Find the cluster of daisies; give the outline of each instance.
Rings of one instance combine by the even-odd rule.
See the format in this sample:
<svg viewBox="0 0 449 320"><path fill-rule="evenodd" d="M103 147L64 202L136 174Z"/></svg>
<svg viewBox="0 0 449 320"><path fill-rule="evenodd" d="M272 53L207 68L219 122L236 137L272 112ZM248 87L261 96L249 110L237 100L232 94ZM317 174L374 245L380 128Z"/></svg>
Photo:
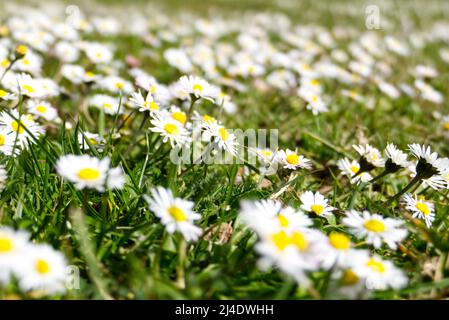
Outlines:
<svg viewBox="0 0 449 320"><path fill-rule="evenodd" d="M21 230L17 231L9 227L4 226L0 226L0 286L9 285L13 280L17 281L19 288L25 292L33 291L48 294L62 293L66 290L67 270L68 266L65 258L63 254L55 250L51 246L44 244L36 244L30 241L28 232Z"/></svg>

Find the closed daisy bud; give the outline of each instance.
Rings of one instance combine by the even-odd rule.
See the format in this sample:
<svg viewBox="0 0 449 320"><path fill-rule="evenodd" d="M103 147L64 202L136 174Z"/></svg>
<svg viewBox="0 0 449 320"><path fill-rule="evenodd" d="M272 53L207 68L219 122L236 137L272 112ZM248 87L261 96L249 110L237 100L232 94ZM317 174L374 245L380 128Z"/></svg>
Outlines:
<svg viewBox="0 0 449 320"><path fill-rule="evenodd" d="M26 56L27 51L27 47L25 45L21 44L16 47L14 52L16 60L17 59L21 59Z"/></svg>

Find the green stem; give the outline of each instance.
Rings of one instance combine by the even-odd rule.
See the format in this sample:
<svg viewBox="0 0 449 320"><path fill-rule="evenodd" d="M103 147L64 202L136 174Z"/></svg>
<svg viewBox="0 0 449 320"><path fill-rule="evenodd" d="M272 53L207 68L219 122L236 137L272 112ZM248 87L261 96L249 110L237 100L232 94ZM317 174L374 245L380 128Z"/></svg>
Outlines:
<svg viewBox="0 0 449 320"><path fill-rule="evenodd" d="M421 176L418 174L409 182L410 183L395 195L385 202L385 205L388 206L392 204L393 202L399 198L404 194L416 184L419 183L418 186L421 184Z"/></svg>
<svg viewBox="0 0 449 320"><path fill-rule="evenodd" d="M177 270L177 275L176 284L178 288L183 289L185 288L185 272L184 268L187 249L187 243L185 239L181 238L179 245L179 264Z"/></svg>

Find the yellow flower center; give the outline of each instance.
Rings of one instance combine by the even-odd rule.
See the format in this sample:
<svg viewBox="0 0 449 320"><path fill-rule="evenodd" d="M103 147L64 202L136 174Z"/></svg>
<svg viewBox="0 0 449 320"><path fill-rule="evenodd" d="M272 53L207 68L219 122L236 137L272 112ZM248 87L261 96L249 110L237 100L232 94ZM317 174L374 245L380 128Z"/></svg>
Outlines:
<svg viewBox="0 0 449 320"><path fill-rule="evenodd" d="M0 146L4 145L5 141L5 136L2 134L0 134Z"/></svg>
<svg viewBox="0 0 449 320"><path fill-rule="evenodd" d="M203 89L202 85L198 84L194 84L193 87L193 91L199 91L197 92L202 93Z"/></svg>
<svg viewBox="0 0 449 320"><path fill-rule="evenodd" d="M10 238L2 236L0 236L0 254L3 253L11 252L12 251L14 247L13 242Z"/></svg>
<svg viewBox="0 0 449 320"><path fill-rule="evenodd" d="M42 105L38 105L36 108L37 111L41 113L45 113L47 110L47 108L46 107Z"/></svg>
<svg viewBox="0 0 449 320"><path fill-rule="evenodd" d="M173 135L177 135L179 132L179 131L178 127L174 124L169 123L164 126L164 130L169 134Z"/></svg>
<svg viewBox="0 0 449 320"><path fill-rule="evenodd" d="M382 263L382 262L374 260L375 259L371 259L365 264L369 267L374 271L381 273L385 272L385 267Z"/></svg>
<svg viewBox="0 0 449 320"><path fill-rule="evenodd" d="M0 97L5 97L7 94L7 92L3 90L0 89Z"/></svg>
<svg viewBox="0 0 449 320"><path fill-rule="evenodd" d="M35 268L37 272L43 275L49 273L50 271L50 265L43 259L39 259L35 264Z"/></svg>
<svg viewBox="0 0 449 320"><path fill-rule="evenodd" d="M229 137L229 132L224 128L220 128L219 131L219 133L223 141L227 141Z"/></svg>
<svg viewBox="0 0 449 320"><path fill-rule="evenodd" d="M350 168L353 173L355 174L359 171L359 167L355 166L351 166L351 168Z"/></svg>
<svg viewBox="0 0 449 320"><path fill-rule="evenodd" d="M443 124L444 129L449 130L449 122L447 122Z"/></svg>
<svg viewBox="0 0 449 320"><path fill-rule="evenodd" d="M103 107L107 109L112 109L112 105L109 103L105 103L104 102Z"/></svg>
<svg viewBox="0 0 449 320"><path fill-rule="evenodd" d="M319 85L320 83L318 80L314 79L313 78L310 82L311 85L315 87Z"/></svg>
<svg viewBox="0 0 449 320"><path fill-rule="evenodd" d="M32 86L28 85L24 85L23 88L25 90L29 93L34 93L35 91L35 90Z"/></svg>
<svg viewBox="0 0 449 320"><path fill-rule="evenodd" d="M87 71L86 73L85 71L85 76L89 78L91 78L95 77L95 74L92 72L91 71Z"/></svg>
<svg viewBox="0 0 449 320"><path fill-rule="evenodd" d="M185 124L187 119L186 114L182 112L178 111L172 113L172 118L183 124Z"/></svg>
<svg viewBox="0 0 449 320"><path fill-rule="evenodd" d="M10 64L10 61L8 59L4 59L0 62L0 66L4 68L8 68Z"/></svg>
<svg viewBox="0 0 449 320"><path fill-rule="evenodd" d="M319 215L323 212L324 208L322 205L318 204L315 204L311 206L311 210L316 214Z"/></svg>
<svg viewBox="0 0 449 320"><path fill-rule="evenodd" d="M216 119L213 117L208 115L204 115L202 118L204 122L208 123L206 124L211 124L216 122Z"/></svg>
<svg viewBox="0 0 449 320"><path fill-rule="evenodd" d="M153 110L159 110L159 107L155 102L151 101L152 102L145 101L144 104L145 107L150 109Z"/></svg>
<svg viewBox="0 0 449 320"><path fill-rule="evenodd" d="M368 230L374 232L383 232L385 231L385 227L384 223L378 220L374 219L370 219L364 223L364 227Z"/></svg>
<svg viewBox="0 0 449 320"><path fill-rule="evenodd" d="M78 177L83 180L94 180L98 179L100 175L100 171L98 169L90 168L82 168L78 173Z"/></svg>
<svg viewBox="0 0 449 320"><path fill-rule="evenodd" d="M173 217L176 221L180 222L188 220L187 219L187 217L183 210L174 205L168 208L168 212L172 218Z"/></svg>
<svg viewBox="0 0 449 320"><path fill-rule="evenodd" d="M430 214L430 210L428 206L425 203L421 202L417 202L415 206L422 214L426 215Z"/></svg>
<svg viewBox="0 0 449 320"><path fill-rule="evenodd" d="M304 251L308 246L308 242L305 236L301 233L297 231L295 231L290 238L291 244L295 245L299 250Z"/></svg>
<svg viewBox="0 0 449 320"><path fill-rule="evenodd" d="M152 94L156 93L156 86L154 85L152 85L150 89L150 91Z"/></svg>
<svg viewBox="0 0 449 320"><path fill-rule="evenodd" d="M22 60L23 64L27 65L31 64L30 63L29 59L24 59Z"/></svg>
<svg viewBox="0 0 449 320"><path fill-rule="evenodd" d="M287 227L289 224L289 220L284 215L280 214L277 217L280 225L283 227Z"/></svg>
<svg viewBox="0 0 449 320"><path fill-rule="evenodd" d="M121 82L116 82L115 87L116 85L116 88L120 90L123 89L124 84Z"/></svg>
<svg viewBox="0 0 449 320"><path fill-rule="evenodd" d="M342 250L346 250L350 248L350 244L351 242L349 237L344 234L340 233L331 233L329 236L329 241L332 246L337 249Z"/></svg>
<svg viewBox="0 0 449 320"><path fill-rule="evenodd" d="M270 157L272 154L273 153L269 150L264 150L260 151L261 154L266 157Z"/></svg>
<svg viewBox="0 0 449 320"><path fill-rule="evenodd" d="M340 278L340 283L347 286L350 285L354 285L358 283L359 282L359 278L351 269L347 269L344 273L341 279Z"/></svg>
<svg viewBox="0 0 449 320"><path fill-rule="evenodd" d="M312 98L313 103L314 102L317 102L318 100L318 98L315 94Z"/></svg>
<svg viewBox="0 0 449 320"><path fill-rule="evenodd" d="M297 164L299 160L299 156L296 154L290 154L286 156L286 160L289 164L294 165L296 165Z"/></svg>
<svg viewBox="0 0 449 320"><path fill-rule="evenodd" d="M92 145L96 145L97 143L97 142L94 138L90 138L89 141Z"/></svg>
<svg viewBox="0 0 449 320"><path fill-rule="evenodd" d="M281 231L272 235L272 240L273 242L280 251L283 251L290 243L290 239L288 235L287 235L285 231Z"/></svg>
<svg viewBox="0 0 449 320"><path fill-rule="evenodd" d="M19 126L19 122L14 120L14 121L11 122L11 126L13 130L14 131L19 133L20 134L24 133L24 130L25 132L23 121L22 123L21 121Z"/></svg>
<svg viewBox="0 0 449 320"><path fill-rule="evenodd" d="M25 55L27 51L27 47L24 45L18 45L15 50L15 51L21 55Z"/></svg>

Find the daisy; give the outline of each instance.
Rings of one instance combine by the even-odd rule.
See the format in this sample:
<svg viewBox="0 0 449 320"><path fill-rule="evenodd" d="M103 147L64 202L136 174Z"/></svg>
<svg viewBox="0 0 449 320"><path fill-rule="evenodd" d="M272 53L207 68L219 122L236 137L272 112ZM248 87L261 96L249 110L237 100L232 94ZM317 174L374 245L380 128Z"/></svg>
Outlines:
<svg viewBox="0 0 449 320"><path fill-rule="evenodd" d="M413 213L413 218L419 218L424 220L428 228L430 228L435 218L434 205L432 202L426 200L424 196L412 195L408 193L403 196L402 201L407 209Z"/></svg>
<svg viewBox="0 0 449 320"><path fill-rule="evenodd" d="M151 190L151 197L144 195L145 199L149 205L149 209L154 212L157 217L161 219L161 222L169 233L174 233L175 231L179 231L187 241L196 241L203 231L193 223L202 216L194 211L193 212L194 202L174 197L171 191L162 187L158 187Z"/></svg>
<svg viewBox="0 0 449 320"><path fill-rule="evenodd" d="M120 108L120 101L117 99L113 97L107 95L101 94L96 94L89 99L89 105L100 109L103 109L106 114L114 115L118 113L122 114L122 108Z"/></svg>
<svg viewBox="0 0 449 320"><path fill-rule="evenodd" d="M449 158L439 158L438 153L432 152L430 146L415 144L410 144L409 146L410 150L414 156L418 159L416 166L412 169L415 174L415 179L419 179L427 185L434 189L440 189L448 187L448 181L444 178L449 168Z"/></svg>
<svg viewBox="0 0 449 320"><path fill-rule="evenodd" d="M9 114L5 112L0 113L0 123L6 126L7 130L9 131L9 135L13 135L13 139L17 139L17 144L24 148L30 143L36 143L36 140L44 133L44 129L35 122L30 114L24 114L19 116L18 110L11 110ZM7 140L5 138L5 143Z"/></svg>
<svg viewBox="0 0 449 320"><path fill-rule="evenodd" d="M350 178L350 182L354 184L355 183L357 184L361 182L366 182L371 181L372 177L369 173L365 172L360 173L360 165L357 161L353 160L352 161L346 158L345 158L338 160L337 165L342 174Z"/></svg>
<svg viewBox="0 0 449 320"><path fill-rule="evenodd" d="M377 255L371 256L367 255L359 255L354 264L354 270L356 274L360 274L365 280L366 288L372 290L385 290L389 288L396 289L401 289L407 285L408 279L400 269L396 268L392 262L383 259Z"/></svg>
<svg viewBox="0 0 449 320"><path fill-rule="evenodd" d="M16 136L18 136L7 127L3 127L0 131L0 152L1 152L8 156L14 155L15 157L20 152L19 148L19 144L16 141Z"/></svg>
<svg viewBox="0 0 449 320"><path fill-rule="evenodd" d="M286 151L282 150L278 151L277 156L280 162L283 166L284 168L288 169L295 170L299 168L311 169L312 168L312 164L310 160L297 153L297 151L293 151L289 149L284 150Z"/></svg>
<svg viewBox="0 0 449 320"><path fill-rule="evenodd" d="M211 137L210 138L214 144L219 150L223 150L229 153L234 156L238 155L237 154L237 148L238 144L236 140L236 135L232 133L222 125L211 125L203 134L204 137Z"/></svg>
<svg viewBox="0 0 449 320"><path fill-rule="evenodd" d="M28 233L21 231L15 231L11 228L3 226L0 226L0 285L7 284L13 271L22 263L21 258L23 257L23 253L27 246L29 237Z"/></svg>
<svg viewBox="0 0 449 320"><path fill-rule="evenodd" d="M97 81L97 86L101 88L117 94L122 93L127 94L131 94L133 90L133 88L132 84L128 81L118 76L113 75L111 76L104 77L98 80Z"/></svg>
<svg viewBox="0 0 449 320"><path fill-rule="evenodd" d="M385 218L377 214L370 214L367 210L361 213L354 210L346 211L346 216L343 220L343 224L349 227L352 233L359 238L366 238L366 242L373 245L376 248L380 248L384 241L391 249L396 249L398 243L405 239L407 235L407 231L401 228L403 221L390 218Z"/></svg>
<svg viewBox="0 0 449 320"><path fill-rule="evenodd" d="M352 245L350 237L343 233L333 232L327 236L327 241L322 243L325 247L326 254L322 257L322 265L324 269L328 269L333 268L344 265L348 259L352 258L352 253L355 249L351 249Z"/></svg>
<svg viewBox="0 0 449 320"><path fill-rule="evenodd" d="M103 146L104 146L106 142L104 138L100 137L98 134L92 133L86 131L78 134L78 142L82 151L87 150L90 148L88 143L85 141L89 141L91 145L95 148L100 152L104 151L103 150Z"/></svg>
<svg viewBox="0 0 449 320"><path fill-rule="evenodd" d="M214 103L220 91L217 87L211 85L206 81L196 76L182 76L175 85L178 93L178 97L182 99L197 99L201 98L209 100Z"/></svg>
<svg viewBox="0 0 449 320"><path fill-rule="evenodd" d="M190 140L190 134L188 130L178 121L163 115L159 115L155 114L155 117L151 121L152 127L149 128L150 131L159 133L163 138L163 142L165 143L169 140L172 147L186 145Z"/></svg>
<svg viewBox="0 0 449 320"><path fill-rule="evenodd" d="M16 95L14 94L1 89L0 90L0 99L5 100L12 100L16 99Z"/></svg>
<svg viewBox="0 0 449 320"><path fill-rule="evenodd" d="M189 58L183 49L178 49L170 48L165 51L163 55L164 57L171 66L173 66L178 69L182 72L184 73L188 73L192 71L193 70L193 66Z"/></svg>
<svg viewBox="0 0 449 320"><path fill-rule="evenodd" d="M385 162L381 155L380 151L368 144L363 145L353 145L353 148L360 154L361 158L359 162L360 166L360 170L363 172L372 170L376 167L380 167L384 166Z"/></svg>
<svg viewBox="0 0 449 320"><path fill-rule="evenodd" d="M106 46L98 43L84 43L82 47L90 61L96 64L107 64L111 62L113 58L113 54L111 50Z"/></svg>
<svg viewBox="0 0 449 320"><path fill-rule="evenodd" d="M401 168L405 168L409 167L411 163L407 160L407 154L397 148L394 144L390 143L389 143L386 148L384 152L387 158L386 162L385 163L385 167L388 172L395 172L401 169Z"/></svg>
<svg viewBox="0 0 449 320"><path fill-rule="evenodd" d="M300 197L300 201L302 202L301 209L308 212L312 212L319 216L324 216L331 215L334 208L328 205L328 201L323 195L318 192L314 193L311 191L305 191Z"/></svg>
<svg viewBox="0 0 449 320"><path fill-rule="evenodd" d="M139 89L139 91L137 92L133 92L131 97L129 100L130 105L135 108L140 108L138 109L140 112L149 111L152 113L159 111L160 109L159 105L155 102L151 92L148 92L148 93L145 98L144 98Z"/></svg>
<svg viewBox="0 0 449 320"><path fill-rule="evenodd" d="M58 116L56 109L51 106L49 102L41 101L29 100L27 105L27 109L30 114L36 115L45 119L46 120L51 121L55 120Z"/></svg>
<svg viewBox="0 0 449 320"><path fill-rule="evenodd" d="M79 190L86 188L92 188L102 192L107 188L110 189L122 189L125 182L125 178L122 170L120 167L110 168L110 159L106 158L100 159L86 155L66 155L59 158L56 164L56 169L59 175L75 184L75 187Z"/></svg>
<svg viewBox="0 0 449 320"><path fill-rule="evenodd" d="M65 291L65 286L67 262L62 254L51 247L47 245L29 245L27 249L20 267L18 267L16 272L20 287L23 291L42 290L48 294L53 294L63 292Z"/></svg>

